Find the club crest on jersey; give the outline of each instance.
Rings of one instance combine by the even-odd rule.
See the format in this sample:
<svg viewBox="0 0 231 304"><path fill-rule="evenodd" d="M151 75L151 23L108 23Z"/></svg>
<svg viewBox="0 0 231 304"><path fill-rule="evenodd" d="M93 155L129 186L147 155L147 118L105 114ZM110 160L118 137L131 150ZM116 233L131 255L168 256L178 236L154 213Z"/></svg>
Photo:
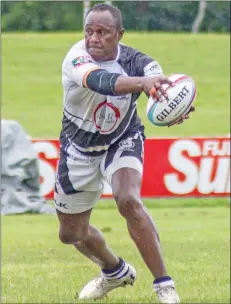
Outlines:
<svg viewBox="0 0 231 304"><path fill-rule="evenodd" d="M91 59L89 56L80 56L78 57L77 57L71 61L73 66L76 67L78 67L82 65L93 61Z"/></svg>
<svg viewBox="0 0 231 304"><path fill-rule="evenodd" d="M104 101L97 106L94 112L93 117L96 128L100 130L100 133L109 133L113 131L116 125L118 120L120 117L120 112L118 108L114 105L111 103L106 102L108 101Z"/></svg>

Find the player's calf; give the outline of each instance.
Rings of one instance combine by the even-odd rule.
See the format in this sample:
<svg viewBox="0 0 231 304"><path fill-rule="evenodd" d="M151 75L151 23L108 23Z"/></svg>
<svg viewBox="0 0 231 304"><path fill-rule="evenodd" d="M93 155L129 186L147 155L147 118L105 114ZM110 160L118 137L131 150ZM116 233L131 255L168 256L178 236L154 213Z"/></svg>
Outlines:
<svg viewBox="0 0 231 304"><path fill-rule="evenodd" d="M118 209L121 215L122 215L131 225L133 221L139 228L140 232L145 231L150 224L151 224L154 229L156 236L159 242L159 237L157 229L154 224L151 218L138 195L128 194L124 195L122 194L118 194L120 195L115 195L115 199L117 203Z"/></svg>

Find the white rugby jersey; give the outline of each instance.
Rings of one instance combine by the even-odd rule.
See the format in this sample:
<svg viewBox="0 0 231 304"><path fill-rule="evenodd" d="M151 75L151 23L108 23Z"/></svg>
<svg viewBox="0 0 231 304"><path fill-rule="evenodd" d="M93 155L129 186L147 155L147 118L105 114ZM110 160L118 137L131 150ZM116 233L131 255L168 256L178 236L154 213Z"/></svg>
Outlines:
<svg viewBox="0 0 231 304"><path fill-rule="evenodd" d="M101 68L113 73L118 73L125 76L154 76L163 74L162 70L158 62L143 54L137 50L123 44L119 44L116 60L110 61L96 62L87 52L85 46L85 41L81 40L70 49L64 60L62 67L62 83L64 91L62 129L60 137L61 147L64 151L74 151L75 149L85 154L96 155L101 155L128 130L140 127L140 120L137 115L136 106L136 102L141 93L121 95L119 96L105 96L83 87L83 78L86 72L97 67Z"/></svg>

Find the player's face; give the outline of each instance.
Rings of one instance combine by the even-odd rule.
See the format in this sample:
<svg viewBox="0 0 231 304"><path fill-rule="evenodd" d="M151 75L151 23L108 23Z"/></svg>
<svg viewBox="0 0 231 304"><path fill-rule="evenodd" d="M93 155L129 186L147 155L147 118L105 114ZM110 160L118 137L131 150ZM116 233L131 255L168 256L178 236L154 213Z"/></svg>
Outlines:
<svg viewBox="0 0 231 304"><path fill-rule="evenodd" d="M119 30L116 28L116 24L114 19L109 11L97 12L99 11L92 11L87 17L85 21L84 31L85 37L86 48L88 52L94 60L99 61L108 61L112 60L116 58L118 44L121 39L123 35L124 31L123 29Z"/></svg>

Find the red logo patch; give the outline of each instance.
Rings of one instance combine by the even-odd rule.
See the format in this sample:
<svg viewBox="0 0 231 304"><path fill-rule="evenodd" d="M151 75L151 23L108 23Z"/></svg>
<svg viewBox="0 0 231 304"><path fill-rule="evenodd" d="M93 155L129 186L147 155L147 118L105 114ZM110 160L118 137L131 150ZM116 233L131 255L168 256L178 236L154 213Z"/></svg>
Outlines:
<svg viewBox="0 0 231 304"><path fill-rule="evenodd" d="M93 115L94 121L97 128L98 129L99 129L101 133L107 133L113 130L117 122L120 117L120 112L118 108L116 107L111 103L107 103L107 101L103 101L105 102L100 103L96 108Z"/></svg>

